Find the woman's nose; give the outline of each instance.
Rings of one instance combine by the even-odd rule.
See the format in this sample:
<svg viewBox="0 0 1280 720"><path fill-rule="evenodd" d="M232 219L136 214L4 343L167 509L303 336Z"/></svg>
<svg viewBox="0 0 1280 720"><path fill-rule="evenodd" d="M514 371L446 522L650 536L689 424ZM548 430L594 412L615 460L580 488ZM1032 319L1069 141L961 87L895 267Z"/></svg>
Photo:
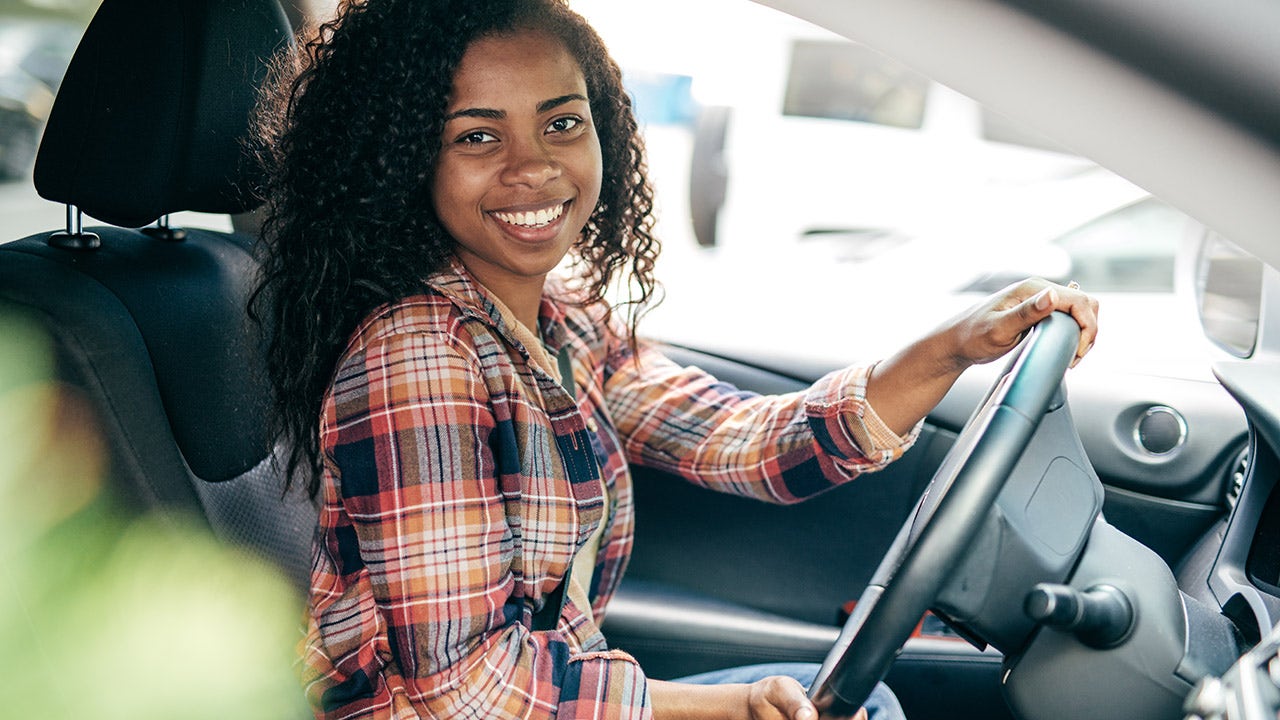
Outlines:
<svg viewBox="0 0 1280 720"><path fill-rule="evenodd" d="M503 175L503 182L510 184L521 184L533 187L540 187L560 175L561 166L547 149L536 144L524 144L513 148Z"/></svg>

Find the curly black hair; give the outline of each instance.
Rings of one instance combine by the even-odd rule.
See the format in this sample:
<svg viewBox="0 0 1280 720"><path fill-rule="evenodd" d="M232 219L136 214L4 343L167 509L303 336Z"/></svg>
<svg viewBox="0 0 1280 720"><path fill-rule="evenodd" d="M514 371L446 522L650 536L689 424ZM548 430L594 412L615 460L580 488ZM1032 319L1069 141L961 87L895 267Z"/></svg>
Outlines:
<svg viewBox="0 0 1280 720"><path fill-rule="evenodd" d="M268 371L273 389L274 429L288 449L287 478L304 471L313 497L320 484L319 414L339 355L360 321L377 307L422 290L424 279L447 264L455 245L432 208L430 191L453 77L467 47L478 38L534 29L558 39L581 67L603 156L603 180L598 204L570 252L586 304L599 304L610 312L604 297L620 278L631 291L626 307L628 339L634 344L637 321L655 297L654 263L660 246L652 233L653 192L647 177L643 145L619 69L596 32L561 0L354 0L343 5L334 19L306 32L292 53L279 58L256 113L253 149L265 169L262 274L249 308L268 334Z"/></svg>

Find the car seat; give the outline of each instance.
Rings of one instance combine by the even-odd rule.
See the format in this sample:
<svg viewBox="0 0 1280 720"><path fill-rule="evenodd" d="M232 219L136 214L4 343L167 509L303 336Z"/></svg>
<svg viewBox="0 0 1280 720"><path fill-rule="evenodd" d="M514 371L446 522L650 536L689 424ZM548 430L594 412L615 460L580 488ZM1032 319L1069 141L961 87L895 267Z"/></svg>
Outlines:
<svg viewBox="0 0 1280 720"><path fill-rule="evenodd" d="M258 204L246 190L255 172L243 145L259 82L265 77L268 58L292 39L289 23L275 0L103 0L69 65L49 118L34 171L36 190L46 199L67 205L67 227L0 245L0 311L23 313L43 325L55 343L59 377L90 399L110 450L110 488L131 511L195 517L224 539L250 547L280 564L297 585L306 581L316 509L302 493L285 493L266 424L269 390L264 373L262 333L248 320L246 307L257 273L252 236L168 225L166 217L175 212L244 213ZM80 225L81 212L112 225L87 230Z"/></svg>

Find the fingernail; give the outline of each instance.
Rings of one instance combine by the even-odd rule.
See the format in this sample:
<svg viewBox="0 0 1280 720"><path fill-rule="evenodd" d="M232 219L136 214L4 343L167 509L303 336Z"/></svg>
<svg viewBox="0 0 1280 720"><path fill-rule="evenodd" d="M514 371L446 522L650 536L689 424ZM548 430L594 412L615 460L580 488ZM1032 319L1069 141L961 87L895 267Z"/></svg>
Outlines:
<svg viewBox="0 0 1280 720"><path fill-rule="evenodd" d="M1043 310L1049 308L1052 304L1052 299L1051 297L1052 289L1046 288L1039 293L1036 298L1034 303L1034 307L1039 310Z"/></svg>
<svg viewBox="0 0 1280 720"><path fill-rule="evenodd" d="M813 720L816 716L815 712L811 707L804 706L799 709L796 714L796 720Z"/></svg>

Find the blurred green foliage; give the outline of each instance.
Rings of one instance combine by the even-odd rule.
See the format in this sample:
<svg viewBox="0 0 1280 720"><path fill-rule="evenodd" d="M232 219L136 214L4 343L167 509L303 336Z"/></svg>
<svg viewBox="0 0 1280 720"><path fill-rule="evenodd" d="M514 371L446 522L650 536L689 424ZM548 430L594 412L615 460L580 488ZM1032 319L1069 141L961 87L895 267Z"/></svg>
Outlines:
<svg viewBox="0 0 1280 720"><path fill-rule="evenodd" d="M130 719L300 718L307 715L295 669L301 602L286 580L260 560L219 543L197 524L158 518L127 518L115 511L102 486L106 452L86 407L70 389L53 382L51 343L35 323L0 313L0 461L0 715L7 717Z"/></svg>

